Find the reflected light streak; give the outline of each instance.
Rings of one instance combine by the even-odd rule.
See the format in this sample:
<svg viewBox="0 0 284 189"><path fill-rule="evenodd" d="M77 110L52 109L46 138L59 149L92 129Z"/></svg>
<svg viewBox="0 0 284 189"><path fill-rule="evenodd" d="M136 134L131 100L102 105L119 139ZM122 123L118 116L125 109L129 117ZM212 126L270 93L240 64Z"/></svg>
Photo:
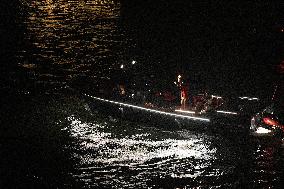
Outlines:
<svg viewBox="0 0 284 189"><path fill-rule="evenodd" d="M217 113L230 114L235 115L239 114L237 112L233 112L225 111L218 110Z"/></svg>
<svg viewBox="0 0 284 189"><path fill-rule="evenodd" d="M253 98L249 97L238 97L243 100L246 99L252 101L250 100L254 100L258 101L259 99L260 98L251 97Z"/></svg>
<svg viewBox="0 0 284 189"><path fill-rule="evenodd" d="M220 96L212 95L212 99L213 98L221 99L223 97Z"/></svg>
<svg viewBox="0 0 284 189"><path fill-rule="evenodd" d="M157 110L145 108L140 106L137 106L129 104L118 102L113 101L96 97L90 95L84 94L84 95L97 100L107 102L114 104L117 104L123 106L132 108L137 109L154 113L170 116L175 117L188 119L197 121L210 122L210 119L206 118L192 116L188 116L184 115L171 113Z"/></svg>

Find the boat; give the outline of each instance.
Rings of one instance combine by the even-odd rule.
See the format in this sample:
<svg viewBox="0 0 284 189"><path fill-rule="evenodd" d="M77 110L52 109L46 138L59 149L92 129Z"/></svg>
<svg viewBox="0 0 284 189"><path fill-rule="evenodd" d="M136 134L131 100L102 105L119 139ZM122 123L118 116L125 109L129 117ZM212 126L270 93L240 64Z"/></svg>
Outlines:
<svg viewBox="0 0 284 189"><path fill-rule="evenodd" d="M193 96L191 105L184 107L179 106L176 102L174 98L169 97L169 94L160 92L145 98L141 97L141 92L138 92L118 98L117 97L111 98L105 98L104 95L97 96L85 93L83 95L89 105L91 110L101 112L111 116L122 118L137 122L143 122L167 126L179 125L188 128L205 128L212 125L216 126L229 125L245 127L249 129L249 125L250 117L254 111L259 109L260 99L253 97L242 97L232 98L215 95L210 95L207 93L201 93Z"/></svg>

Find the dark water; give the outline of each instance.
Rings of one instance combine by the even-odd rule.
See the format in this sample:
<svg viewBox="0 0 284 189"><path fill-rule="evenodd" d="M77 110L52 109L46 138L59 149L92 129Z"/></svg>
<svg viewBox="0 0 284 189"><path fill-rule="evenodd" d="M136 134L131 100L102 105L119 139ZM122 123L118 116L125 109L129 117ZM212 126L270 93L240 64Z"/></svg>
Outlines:
<svg viewBox="0 0 284 189"><path fill-rule="evenodd" d="M266 96L272 86L273 73L272 65L277 63L281 58L281 42L278 29L281 25L279 5L275 3L206 3L158 1L101 1L69 1L65 0L29 1L22 0L3 3L1 10L1 64L1 83L0 188L281 188L283 181L283 149L277 142L256 141L230 131L214 132L205 130L198 132L173 125L172 129L148 124L117 119L89 111L85 101L77 92L68 88L70 86L90 92L92 82L97 83L103 80L114 80L120 72L121 63L130 72L139 77L155 75L156 81L166 85L179 71L190 76L193 86L209 88L217 93L235 93ZM130 64L133 60L137 61L137 65Z"/></svg>
<svg viewBox="0 0 284 189"><path fill-rule="evenodd" d="M59 94L39 95L18 95L10 94L2 99L1 114L1 171L0 184L1 188L248 188L281 188L283 181L283 161L284 151L279 143L267 140L259 141L249 138L245 135L241 135L228 129L222 132L202 129L201 131L190 129L190 124L185 128L181 128L174 124L170 127L164 128L162 124L160 126L118 119L90 111L84 100L75 93L69 90L61 90Z"/></svg>
<svg viewBox="0 0 284 189"><path fill-rule="evenodd" d="M283 39L281 11L277 3L262 3L258 2L236 3L201 3L178 1L174 3L160 0L155 2L139 0L134 2L126 0L118 1L27 1L23 0L3 3L1 36L3 40L1 58L9 70L3 73L14 72L15 68L25 70L29 75L24 74L25 79L34 79L38 83L49 81L56 85L84 78L89 80L101 78L111 78L116 79L122 64L128 72L137 76L137 80L145 76L154 75L155 80L162 85L172 83L178 73L182 73L190 79L192 88L207 88L221 95L227 93L232 94L258 96L265 96L273 86L274 72L273 65L278 64L283 58ZM130 63L134 60L138 63L134 66Z"/></svg>

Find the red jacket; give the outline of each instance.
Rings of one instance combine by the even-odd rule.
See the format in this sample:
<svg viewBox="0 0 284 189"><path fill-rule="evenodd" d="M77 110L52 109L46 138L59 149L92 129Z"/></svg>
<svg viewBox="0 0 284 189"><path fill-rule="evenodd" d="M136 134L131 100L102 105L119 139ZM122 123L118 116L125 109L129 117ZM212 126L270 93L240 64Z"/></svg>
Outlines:
<svg viewBox="0 0 284 189"><path fill-rule="evenodd" d="M188 87L181 87L181 97L182 97L186 99L188 98Z"/></svg>

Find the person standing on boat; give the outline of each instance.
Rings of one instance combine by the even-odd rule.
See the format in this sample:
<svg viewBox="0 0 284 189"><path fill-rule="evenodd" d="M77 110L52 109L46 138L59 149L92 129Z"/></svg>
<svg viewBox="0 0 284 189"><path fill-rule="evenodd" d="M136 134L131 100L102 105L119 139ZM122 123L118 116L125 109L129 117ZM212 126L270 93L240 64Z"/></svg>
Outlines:
<svg viewBox="0 0 284 189"><path fill-rule="evenodd" d="M184 82L182 76L179 74L177 78L177 82L174 83L176 84L180 91L180 103L181 109L185 109L186 108L186 104L188 99L188 84Z"/></svg>
<svg viewBox="0 0 284 189"><path fill-rule="evenodd" d="M187 105L188 97L188 86L187 84L183 84L181 87L181 107L182 109L186 109Z"/></svg>
<svg viewBox="0 0 284 189"><path fill-rule="evenodd" d="M181 90L182 80L182 76L179 74L177 77L177 81L174 82L174 83L177 87L179 92L178 95L178 102L181 103Z"/></svg>

